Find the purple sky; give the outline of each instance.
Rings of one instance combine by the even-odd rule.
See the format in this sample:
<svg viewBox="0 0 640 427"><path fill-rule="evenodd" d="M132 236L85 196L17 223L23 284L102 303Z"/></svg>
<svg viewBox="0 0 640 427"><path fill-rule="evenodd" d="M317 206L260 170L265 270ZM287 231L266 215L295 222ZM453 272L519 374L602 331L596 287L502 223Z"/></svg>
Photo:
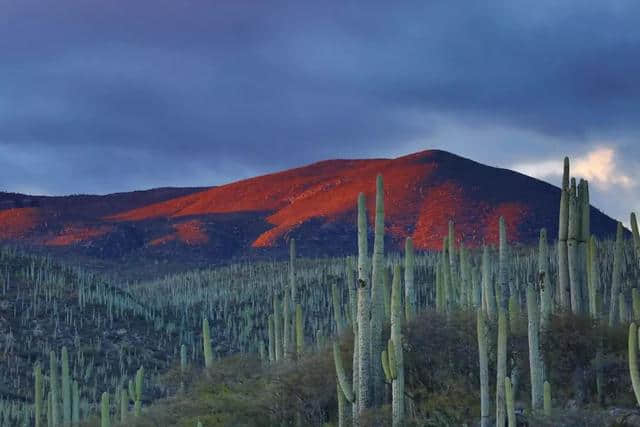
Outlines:
<svg viewBox="0 0 640 427"><path fill-rule="evenodd" d="M506 2L405 1L400 4L378 1L250 1L110 0L3 0L0 5L0 176L3 190L45 194L102 193L162 186L214 185L328 158L397 156L429 148L441 148L491 165L513 168L558 184L563 155L571 155L578 174L592 180L592 200L607 213L627 222L629 210L640 209L640 93L640 4L636 0L597 2L572 1Z"/></svg>

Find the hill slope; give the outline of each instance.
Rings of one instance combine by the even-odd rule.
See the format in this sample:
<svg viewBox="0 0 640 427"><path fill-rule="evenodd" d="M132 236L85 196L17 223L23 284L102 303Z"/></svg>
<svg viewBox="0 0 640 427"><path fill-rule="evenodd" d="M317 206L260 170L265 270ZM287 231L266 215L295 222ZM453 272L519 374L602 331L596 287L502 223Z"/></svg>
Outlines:
<svg viewBox="0 0 640 427"><path fill-rule="evenodd" d="M285 248L288 237L296 237L300 246L310 255L334 255L355 251L355 209L358 192L366 193L370 223L372 224L376 174L380 173L384 176L387 232L391 244L397 247L408 236L412 236L418 249L440 248L450 218L456 222L456 240L470 246L496 242L498 217L506 217L510 241L533 241L541 227L547 227L552 238L557 229L560 191L557 187L509 170L490 167L440 150L429 150L394 159L332 160L210 188L162 189L102 196L37 197L3 194L0 199L0 239L103 257L121 257L133 254L220 259L243 256L258 256L269 248ZM592 230L597 236L615 232L615 221L592 207L591 218Z"/></svg>

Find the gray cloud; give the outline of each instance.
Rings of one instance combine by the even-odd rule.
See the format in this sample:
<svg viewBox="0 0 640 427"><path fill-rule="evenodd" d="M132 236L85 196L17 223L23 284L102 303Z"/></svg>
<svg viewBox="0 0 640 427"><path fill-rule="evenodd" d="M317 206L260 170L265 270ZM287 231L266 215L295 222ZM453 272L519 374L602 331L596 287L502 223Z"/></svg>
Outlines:
<svg viewBox="0 0 640 427"><path fill-rule="evenodd" d="M286 2L140 0L135 2L11 0L3 4L0 19L0 177L6 190L37 190L53 194L120 191L150 186L215 184L327 158L399 155L421 149L439 147L501 167L581 153L605 142L622 154L618 167L631 171L640 152L636 143L640 128L640 31L637 26L640 4L631 0L606 2L540 1L533 10L527 1L472 3L407 1L390 7L387 2ZM622 213L621 200L604 197L605 210Z"/></svg>

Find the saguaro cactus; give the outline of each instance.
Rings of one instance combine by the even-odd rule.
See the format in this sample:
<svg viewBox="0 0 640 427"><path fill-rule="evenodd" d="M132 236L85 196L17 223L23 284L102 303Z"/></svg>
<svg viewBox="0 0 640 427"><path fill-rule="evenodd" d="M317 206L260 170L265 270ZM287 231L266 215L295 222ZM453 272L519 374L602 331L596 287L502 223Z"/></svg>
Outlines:
<svg viewBox="0 0 640 427"><path fill-rule="evenodd" d="M402 322L403 316L401 280L401 269L400 265L396 265L394 271L392 287L391 306L391 334L392 348L388 355L389 359L390 371L395 373L392 385L392 412L393 416L392 425L396 427L404 426L404 391L405 387L404 380L404 363L402 339Z"/></svg>
<svg viewBox="0 0 640 427"><path fill-rule="evenodd" d="M274 362L276 360L275 345L274 319L271 313L268 317L268 346L269 358L270 362Z"/></svg>
<svg viewBox="0 0 640 427"><path fill-rule="evenodd" d="M498 278L498 284L500 308L502 310L507 310L508 308L509 292L507 272L508 268L507 261L508 263L508 248L506 226L504 218L502 215L499 219L499 255Z"/></svg>
<svg viewBox="0 0 640 427"><path fill-rule="evenodd" d="M71 425L71 381L69 369L69 360L67 347L66 346L62 348L62 355L61 359L62 363L62 392L63 414L63 425L67 427Z"/></svg>
<svg viewBox="0 0 640 427"><path fill-rule="evenodd" d="M496 426L501 427L505 425L506 412L505 391L504 387L507 367L506 365L507 355L507 322L505 310L499 310L498 319L497 361L496 402Z"/></svg>
<svg viewBox="0 0 640 427"><path fill-rule="evenodd" d="M374 243L372 261L371 315L371 353L372 357L381 353L384 347L382 333L382 328L384 316L384 304L383 283L384 267L383 263L384 251L384 197L383 180L382 175L378 175L376 181L376 196L374 238ZM383 387L383 375L382 368L378 363L373 363L371 375L373 398L374 407L382 404L384 388Z"/></svg>
<svg viewBox="0 0 640 427"><path fill-rule="evenodd" d="M571 299L571 309L574 314L581 314L581 295L580 266L579 241L581 222L581 212L578 191L576 187L576 179L572 177L569 195L569 220L568 243L568 254L569 276Z"/></svg>
<svg viewBox="0 0 640 427"><path fill-rule="evenodd" d="M287 291L284 295L283 308L283 346L284 360L291 360L291 337L292 339L291 328L292 323L291 320L291 309L290 311L291 304L289 294Z"/></svg>
<svg viewBox="0 0 640 427"><path fill-rule="evenodd" d="M540 351L539 334L539 313L537 301L536 292L532 284L529 284L527 292L528 328L529 356L530 368L531 388L532 410L537 410L542 409L543 401L543 365Z"/></svg>
<svg viewBox="0 0 640 427"><path fill-rule="evenodd" d="M304 350L304 328L303 315L302 308L300 303L296 304L295 325L296 347L296 352L297 358L301 358Z"/></svg>
<svg viewBox="0 0 640 427"><path fill-rule="evenodd" d="M208 368L212 365L213 361L213 357L211 343L210 329L208 319L203 317L202 335L203 343L203 348L205 363L205 367Z"/></svg>
<svg viewBox="0 0 640 427"><path fill-rule="evenodd" d="M110 416L110 410L109 395L107 392L103 392L101 398L101 427L111 427Z"/></svg>
<svg viewBox="0 0 640 427"><path fill-rule="evenodd" d="M487 331L485 316L484 312L481 308L477 310L477 334L479 354L481 405L481 427L488 427L489 425L490 410L489 393L489 379Z"/></svg>
<svg viewBox="0 0 640 427"><path fill-rule="evenodd" d="M135 400L134 409L136 417L141 415L142 399L143 389L144 373L144 369L142 366L136 371L135 384Z"/></svg>
<svg viewBox="0 0 640 427"><path fill-rule="evenodd" d="M543 411L545 416L551 416L552 409L551 390L550 382L546 381L544 383L544 406Z"/></svg>
<svg viewBox="0 0 640 427"><path fill-rule="evenodd" d="M507 411L508 427L516 427L516 420L514 400L514 395L510 378L506 376L505 381L505 390Z"/></svg>
<svg viewBox="0 0 640 427"><path fill-rule="evenodd" d="M547 232L544 228L540 230L538 257L538 270L540 289L541 311L541 325L543 330L548 330L549 328L550 317L552 312L553 306L552 292L549 274L549 264L547 238Z"/></svg>
<svg viewBox="0 0 640 427"><path fill-rule="evenodd" d="M629 327L628 340L628 350L629 368L632 385L638 406L640 404L640 376L638 368L637 356L638 348L638 329L635 322L632 322Z"/></svg>
<svg viewBox="0 0 640 427"><path fill-rule="evenodd" d="M41 427L43 406L42 408L42 399L43 387L41 367L39 362L36 362L34 369L35 384L34 385L34 400L35 422L35 427Z"/></svg>
<svg viewBox="0 0 640 427"><path fill-rule="evenodd" d="M50 351L50 385L51 407L51 415L52 423L53 427L59 427L59 388L58 369L56 356L54 351Z"/></svg>
<svg viewBox="0 0 640 427"><path fill-rule="evenodd" d="M74 380L72 384L72 393L73 391L72 400L72 425L78 425L80 421L80 397L79 386L78 382Z"/></svg>
<svg viewBox="0 0 640 427"><path fill-rule="evenodd" d="M483 305L490 319L495 319L496 309L496 300L494 292L494 288L490 280L490 265L489 254L487 246L483 246L482 263L482 273Z"/></svg>
<svg viewBox="0 0 640 427"><path fill-rule="evenodd" d="M413 243L411 237L408 237L405 242L405 263L404 282L405 288L405 316L408 323L415 317L416 311L416 298L414 284L414 252Z"/></svg>
<svg viewBox="0 0 640 427"><path fill-rule="evenodd" d="M631 225L634 244L634 251L636 258L636 262L640 265L640 235L637 221L636 214L632 212L630 216L630 221Z"/></svg>
<svg viewBox="0 0 640 427"><path fill-rule="evenodd" d="M619 316L618 309L618 303L620 290L621 272L623 256L623 229L622 224L618 221L616 236L612 274L612 280L609 313L609 326L614 327L617 322L617 317Z"/></svg>
<svg viewBox="0 0 640 427"><path fill-rule="evenodd" d="M357 344L358 350L358 377L359 383L357 387L358 405L358 413L361 415L365 410L371 406L371 396L370 392L371 384L371 379L370 374L371 370L370 323L370 307L369 288L367 284L368 273L367 250L367 233L366 202L364 194L360 193L358 200L358 274L357 307L358 339Z"/></svg>
<svg viewBox="0 0 640 427"><path fill-rule="evenodd" d="M565 156L562 184L559 217L558 248L557 247L558 259L558 298L560 305L563 309L567 309L570 305L570 294L568 250L569 214L569 174L569 159Z"/></svg>
<svg viewBox="0 0 640 427"><path fill-rule="evenodd" d="M600 273L596 242L596 238L592 235L589 242L589 268L590 272L589 289L589 311L591 316L596 320L600 315L601 298L599 293L601 285L600 280Z"/></svg>

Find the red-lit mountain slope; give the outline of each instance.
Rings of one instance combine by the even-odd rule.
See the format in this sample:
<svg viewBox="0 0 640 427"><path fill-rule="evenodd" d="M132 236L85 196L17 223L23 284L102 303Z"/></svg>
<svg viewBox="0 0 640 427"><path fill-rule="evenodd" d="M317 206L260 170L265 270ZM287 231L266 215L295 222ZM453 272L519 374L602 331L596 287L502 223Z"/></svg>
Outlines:
<svg viewBox="0 0 640 427"><path fill-rule="evenodd" d="M498 217L506 217L510 241L534 241L541 227L547 227L552 237L556 233L558 217L559 188L510 170L494 168L439 150L430 150L394 159L350 160L330 160L212 188L192 189L163 189L106 196L79 196L64 198L32 197L29 203L15 204L0 212L0 238L20 240L31 244L84 250L94 255L121 256L131 252L180 254L184 251L218 259L264 253L264 248L283 248L289 236L296 237L300 248L307 248L310 254L333 254L356 252L355 208L358 193L365 192L370 220L373 224L376 174L383 174L385 193L385 224L390 247L398 248L405 237L412 236L418 249L440 248L450 218L456 222L456 240L471 246L496 242ZM601 235L615 232L615 222L592 207L592 226L594 233Z"/></svg>

